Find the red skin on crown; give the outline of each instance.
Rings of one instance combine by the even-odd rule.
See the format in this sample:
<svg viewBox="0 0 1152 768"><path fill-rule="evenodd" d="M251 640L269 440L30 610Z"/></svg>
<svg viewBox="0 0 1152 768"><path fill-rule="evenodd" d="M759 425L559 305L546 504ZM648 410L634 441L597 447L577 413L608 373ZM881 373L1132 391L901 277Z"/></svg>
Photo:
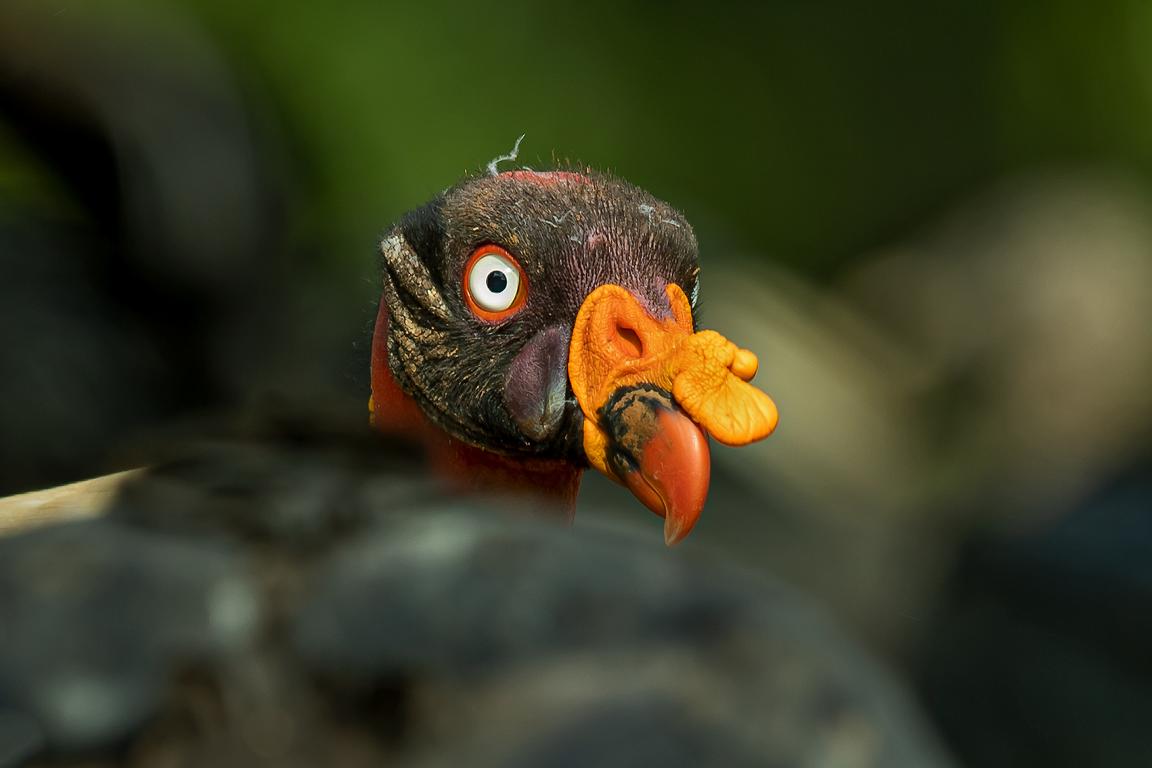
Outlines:
<svg viewBox="0 0 1152 768"><path fill-rule="evenodd" d="M499 175L522 181L528 181L543 184L550 184L563 182L578 183L589 183L588 177L580 173L565 171L551 171L539 172L527 170L504 171Z"/></svg>

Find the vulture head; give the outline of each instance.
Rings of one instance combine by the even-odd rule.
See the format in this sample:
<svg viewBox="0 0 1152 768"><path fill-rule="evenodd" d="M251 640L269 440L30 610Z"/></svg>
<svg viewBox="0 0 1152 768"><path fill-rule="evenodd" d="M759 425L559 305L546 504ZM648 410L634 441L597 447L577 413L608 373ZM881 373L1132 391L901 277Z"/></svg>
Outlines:
<svg viewBox="0 0 1152 768"><path fill-rule="evenodd" d="M686 536L699 517L708 490L710 467L708 436L733 446L765 438L776 426L777 412L771 398L748 383L757 370L757 358L714 331L697 331L695 312L699 283L697 244L690 224L672 207L625 181L589 172L517 170L468 178L402 218L382 239L383 291L373 342L371 412L376 428L421 435L441 473L470 488L529 492L559 500L570 516L582 471L590 466L629 488L640 501L665 519L665 540L671 545Z"/></svg>

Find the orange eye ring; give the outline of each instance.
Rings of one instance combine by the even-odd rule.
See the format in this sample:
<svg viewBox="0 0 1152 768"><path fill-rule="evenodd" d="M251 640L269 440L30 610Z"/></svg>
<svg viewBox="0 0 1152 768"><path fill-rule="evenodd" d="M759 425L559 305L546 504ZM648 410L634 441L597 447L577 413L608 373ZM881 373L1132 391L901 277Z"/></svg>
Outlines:
<svg viewBox="0 0 1152 768"><path fill-rule="evenodd" d="M470 310L480 319L490 323L502 322L516 314L524 306L527 296L527 277L519 262L505 249L495 244L485 244L475 249L466 263L462 283L463 296Z"/></svg>

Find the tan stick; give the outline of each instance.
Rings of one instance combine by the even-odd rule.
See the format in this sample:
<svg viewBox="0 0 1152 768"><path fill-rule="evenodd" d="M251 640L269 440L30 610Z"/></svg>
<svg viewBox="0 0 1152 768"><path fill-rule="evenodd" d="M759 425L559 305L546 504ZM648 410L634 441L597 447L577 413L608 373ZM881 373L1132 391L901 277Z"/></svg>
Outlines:
<svg viewBox="0 0 1152 768"><path fill-rule="evenodd" d="M95 517L102 513L122 484L142 470L135 469L120 472L57 487L0 498L0 536L42 525L65 521Z"/></svg>

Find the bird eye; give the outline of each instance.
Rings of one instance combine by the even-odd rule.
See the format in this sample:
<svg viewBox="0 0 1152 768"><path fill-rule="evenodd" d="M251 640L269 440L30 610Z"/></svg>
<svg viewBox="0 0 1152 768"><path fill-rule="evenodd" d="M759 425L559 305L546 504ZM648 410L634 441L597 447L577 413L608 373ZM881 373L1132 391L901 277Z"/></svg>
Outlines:
<svg viewBox="0 0 1152 768"><path fill-rule="evenodd" d="M497 322L508 318L520 309L526 297L526 281L521 268L514 258L505 249L492 245L486 245L474 251L466 266L464 279L465 297L470 308L481 319L492 322Z"/></svg>

